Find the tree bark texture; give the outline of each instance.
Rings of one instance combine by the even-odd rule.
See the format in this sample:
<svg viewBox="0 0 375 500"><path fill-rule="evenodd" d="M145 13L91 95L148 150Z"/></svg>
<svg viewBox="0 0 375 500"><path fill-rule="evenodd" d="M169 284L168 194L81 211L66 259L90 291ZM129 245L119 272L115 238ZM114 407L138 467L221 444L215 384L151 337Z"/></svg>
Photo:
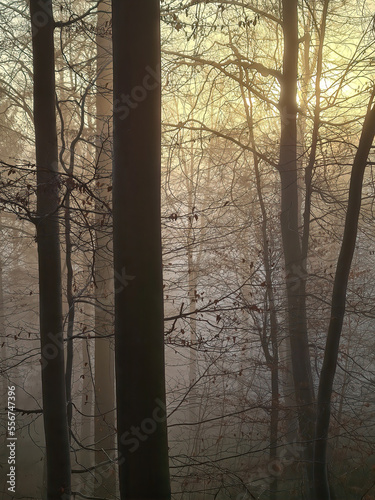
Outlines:
<svg viewBox="0 0 375 500"><path fill-rule="evenodd" d="M96 43L97 49L96 109L97 157L97 177L99 185L97 208L95 232L96 236L95 269L96 300L95 315L95 404L95 430L96 464L108 462L108 457L114 458L115 452L114 354L113 329L113 307L114 297L112 236L110 232L110 216L105 207L111 204L112 138L112 49L110 28L111 24L111 0L103 0L98 6ZM104 469L100 466L96 472L95 496L112 499L116 492L115 466L107 464Z"/></svg>
<svg viewBox="0 0 375 500"><path fill-rule="evenodd" d="M114 127L113 206L114 240L115 298L116 385L120 491L121 499L170 499L165 397L163 322L163 301L160 204L160 126L161 116L160 93L160 17L158 0L113 0Z"/></svg>
<svg viewBox="0 0 375 500"><path fill-rule="evenodd" d="M281 184L281 224L282 240L285 263L289 334L290 338L293 376L295 389L300 434L305 450L304 457L309 485L310 495L312 486L312 462L314 427L314 394L308 341L306 311L305 284L306 275L301 248L298 223L299 214L297 175L297 127L296 123L297 111L298 40L298 25L297 0L283 0L283 22L284 44L283 73L281 81L280 101L281 127L279 169Z"/></svg>
<svg viewBox="0 0 375 500"><path fill-rule="evenodd" d="M64 358L62 312L61 271L58 212L59 200L58 156L55 109L55 81L52 0L30 0L30 9L32 28L34 87L34 117L36 148L37 190L37 218L36 222L39 272L39 291L42 379L43 412L46 446L47 472L47 500L68 500L70 496L70 458L64 373Z"/></svg>

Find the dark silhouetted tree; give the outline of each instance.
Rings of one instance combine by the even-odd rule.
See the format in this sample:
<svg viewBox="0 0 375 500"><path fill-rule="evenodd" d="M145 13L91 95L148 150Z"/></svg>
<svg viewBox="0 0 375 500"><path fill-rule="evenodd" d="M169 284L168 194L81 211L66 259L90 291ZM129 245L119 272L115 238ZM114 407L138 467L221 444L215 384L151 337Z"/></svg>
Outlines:
<svg viewBox="0 0 375 500"><path fill-rule="evenodd" d="M51 0L30 0L30 9L32 28L34 91L34 113L37 179L37 212L36 223L39 270L39 293L43 410L46 447L47 473L47 500L70 499L70 449L69 445L64 372L64 361L62 311L61 270L58 211L59 202L58 156L55 105L55 77L53 32L54 24Z"/></svg>
<svg viewBox="0 0 375 500"><path fill-rule="evenodd" d="M331 500L327 471L327 445L330 420L333 386L338 359L339 347L345 312L349 275L356 243L362 195L362 187L365 169L368 162L368 158L375 134L375 107L368 110L364 124L357 152L353 163L349 191L349 196L343 238L337 263L331 305L331 313L324 355L323 365L321 370L317 402L317 408L316 431L314 447L314 476L315 500ZM374 96L373 92L371 102Z"/></svg>
<svg viewBox="0 0 375 500"><path fill-rule="evenodd" d="M170 493L165 398L162 261L161 254L160 182L161 130L160 76L160 17L158 0L112 1L113 21L114 123L113 210L114 238L113 244L115 273L115 323L117 410L120 492L122 499L169 499Z"/></svg>

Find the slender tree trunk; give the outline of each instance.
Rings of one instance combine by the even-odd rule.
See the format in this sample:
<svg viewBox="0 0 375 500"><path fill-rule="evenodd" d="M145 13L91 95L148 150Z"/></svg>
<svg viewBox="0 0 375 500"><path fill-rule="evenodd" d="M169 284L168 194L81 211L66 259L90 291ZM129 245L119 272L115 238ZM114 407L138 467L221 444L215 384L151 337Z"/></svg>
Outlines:
<svg viewBox="0 0 375 500"><path fill-rule="evenodd" d="M47 500L68 500L70 496L70 456L66 404L62 315L61 271L58 212L59 200L58 156L55 108L55 85L52 0L30 0L30 7L33 35L34 105L34 117L36 148L37 180L37 235L39 274L39 289L42 379L43 414L45 431L47 466Z"/></svg>
<svg viewBox="0 0 375 500"><path fill-rule="evenodd" d="M313 440L314 432L314 393L308 343L306 312L305 281L306 278L299 234L298 219L299 204L298 199L297 164L297 128L296 123L297 103L298 30L297 0L283 0L283 22L284 44L283 75L281 81L280 106L281 116L281 130L279 168L281 183L281 230L285 263L289 329L291 348L293 375L298 413L300 435L305 448L305 462L308 478L308 486L311 496L312 482Z"/></svg>
<svg viewBox="0 0 375 500"><path fill-rule="evenodd" d="M322 16L319 33L319 43L317 51L317 66L315 82L315 103L313 127L310 149L310 153L308 163L305 169L305 198L303 220L302 251L302 258L305 267L308 253L310 229L311 201L312 191L312 182L319 134L321 106L321 80L323 65L323 53L327 16L328 12L329 0L324 1ZM309 80L311 76L310 71L310 66L308 52L310 48L310 43L305 48L305 70L308 74ZM308 80L306 79L305 84L308 85ZM304 107L307 109L307 102Z"/></svg>
<svg viewBox="0 0 375 500"><path fill-rule="evenodd" d="M189 423L197 422L197 425L191 425L189 432L189 453L193 456L198 455L200 446L199 434L200 428L198 414L199 416L199 403L198 399L199 395L197 389L194 385L197 380L197 321L195 312L197 307L196 301L197 281L196 263L193 256L194 242L194 233L191 218L188 223L187 251L188 269L188 285L189 315L190 339L189 366L189 389L187 419ZM191 199L189 201L189 210L192 209ZM190 199L191 186L188 186Z"/></svg>
<svg viewBox="0 0 375 500"><path fill-rule="evenodd" d="M197 257L194 258L195 243L195 234L193 225L195 221L193 214L195 202L194 189L194 142L191 140L190 155L190 159L184 157L182 161L184 172L186 179L186 186L188 197L188 212L192 214L188 219L187 238L188 287L189 313L190 341L189 366L189 406L187 414L187 421L191 423L199 421L199 407L197 388L193 387L197 380L197 319L195 311L197 307L196 298L198 277L197 268L198 266ZM198 422L197 425L190 427L189 438L189 453L193 456L199 455L199 443L200 426Z"/></svg>
<svg viewBox="0 0 375 500"><path fill-rule="evenodd" d="M321 370L317 403L316 437L315 441L314 472L315 500L331 500L327 471L327 447L333 385L337 364L339 345L345 311L347 287L356 241L361 202L363 178L368 156L375 136L375 106L367 112L358 148L353 164L349 190L349 197L343 237L335 275L331 306L331 314L324 355L323 365Z"/></svg>
<svg viewBox="0 0 375 500"><path fill-rule="evenodd" d="M270 336L272 348L272 352L269 351L268 343L263 344L263 349L266 360L271 371L271 401L270 424L270 452L269 452L271 468L276 463L278 446L279 408L279 365L278 326L274 295L273 290L273 284L269 241L267 227L267 213L263 195L260 169L258 156L253 153L253 160L256 183L256 189L262 216L261 230L262 234L263 260L267 288L266 295L266 309L269 309L270 327ZM256 146L253 128L253 110L251 98L247 113L248 124L251 147L256 151ZM270 487L270 500L276 500L278 496L278 475L274 474Z"/></svg>
<svg viewBox="0 0 375 500"><path fill-rule="evenodd" d="M4 303L5 294L4 293L4 282L3 263L3 259L1 254L0 256L0 347L0 355L1 363L0 367L1 387L2 390L1 395L1 400L2 408L5 408L7 405L7 401L8 379L5 372L6 368L7 360L7 339L6 334L4 312L5 312ZM0 213L0 231L2 226L2 217Z"/></svg>
<svg viewBox="0 0 375 500"><path fill-rule="evenodd" d="M93 340L87 338L82 340L81 344L82 354L82 382L81 405L81 423L80 436L83 443L87 444L88 440L92 441L92 420L91 416L94 410L93 407L93 385L94 385L91 360L93 358L92 353L92 348L91 344ZM83 304L84 311L87 305Z"/></svg>
<svg viewBox="0 0 375 500"><path fill-rule="evenodd" d="M92 415L94 411L93 398L93 382L91 360L94 356L91 353L92 350L90 345L93 341L87 338L82 340L81 344L82 352L82 374L83 378L82 383L81 404L80 437L81 442L86 446L92 442L93 430L93 420ZM79 459L83 467L89 468L95 466L94 454L83 449ZM82 486L81 493L88 495L92 494L93 481L88 481ZM85 308L90 307L83 303L83 308L86 317L89 313L85 311Z"/></svg>
<svg viewBox="0 0 375 500"><path fill-rule="evenodd" d="M113 211L114 235L114 257L117 292L115 296L115 321L117 412L120 490L121 499L170 499L170 492L165 397L162 262L161 257L160 186L160 136L161 132L160 87L160 16L158 0L126 0L113 2L114 124Z"/></svg>
<svg viewBox="0 0 375 500"><path fill-rule="evenodd" d="M197 376L197 344L197 321L195 312L197 307L196 301L197 283L196 263L193 255L194 247L194 236L193 221L192 223L193 215L188 222L187 247L188 273L188 287L189 309L190 342L191 344L189 360L189 383L190 387L196 382ZM190 399L190 407L189 411L191 419L193 419L188 421L194 421L196 417L195 406L196 402L193 394L191 392ZM193 207L192 200L192 186L189 186L189 202L188 206L190 211Z"/></svg>
<svg viewBox="0 0 375 500"><path fill-rule="evenodd" d="M95 323L95 415L95 432L96 464L107 462L109 458L114 458L115 446L114 360L113 323L113 278L112 235L110 234L109 215L105 205L97 202L95 272L96 294ZM99 185L99 198L107 205L111 203L110 187L112 183L111 175L112 165L111 137L112 133L110 124L112 112L112 67L111 60L112 56L111 33L111 7L110 0L106 0L99 3L98 8L96 44L97 48L97 81L96 103L97 113L96 119L97 139L97 177ZM114 496L116 491L116 483L114 466L108 466L113 473L104 472L101 466L97 471L97 481L95 491L96 497L110 498Z"/></svg>
<svg viewBox="0 0 375 500"><path fill-rule="evenodd" d="M347 388L350 382L351 376L350 378L349 361L352 358L349 354L351 350L351 344L353 333L351 325L351 319L349 315L348 322L348 339L347 343L345 361L343 382L341 387L340 396L337 413L336 421L339 426L343 425L342 424L342 416L344 404ZM340 444L340 432L338 432L335 441L336 442L332 445L336 448L338 448Z"/></svg>
<svg viewBox="0 0 375 500"><path fill-rule="evenodd" d="M73 412L72 389L73 365L74 358L73 343L73 339L75 315L75 307L73 289L73 274L72 253L71 230L70 194L68 191L65 201L65 212L64 216L65 224L65 246L66 256L67 278L67 282L66 286L67 290L68 317L67 330L67 357L65 378L67 406L67 414L69 431L69 438L71 438L71 429Z"/></svg>

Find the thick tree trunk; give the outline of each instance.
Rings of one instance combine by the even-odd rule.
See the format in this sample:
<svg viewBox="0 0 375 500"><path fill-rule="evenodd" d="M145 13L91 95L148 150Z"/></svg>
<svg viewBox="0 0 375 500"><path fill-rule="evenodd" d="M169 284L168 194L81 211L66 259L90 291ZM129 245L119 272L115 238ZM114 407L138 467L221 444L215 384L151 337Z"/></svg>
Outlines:
<svg viewBox="0 0 375 500"><path fill-rule="evenodd" d="M58 211L59 201L58 157L55 110L55 86L52 0L30 0L30 6L33 34L34 106L34 117L36 145L37 183L37 236L39 271L39 286L42 376L43 410L46 446L47 468L47 500L70 499L70 460L64 373L64 359L62 313L61 272Z"/></svg>
<svg viewBox="0 0 375 500"><path fill-rule="evenodd" d="M115 451L114 352L113 331L113 303L114 299L113 280L112 238L110 233L109 216L105 206L111 203L110 187L112 183L111 173L112 167L111 128L110 124L112 112L112 79L111 10L110 0L99 2L98 9L96 46L97 44L97 91L96 95L97 163L97 177L99 184L99 197L105 204L97 203L96 232L95 272L96 294L95 323L95 416L95 430L96 464L107 462L109 457L114 458ZM94 494L98 497L109 498L114 497L116 490L115 469L113 465L106 465L104 471L102 467L96 470L97 480Z"/></svg>
<svg viewBox="0 0 375 500"><path fill-rule="evenodd" d="M284 43L283 75L281 82L280 104L281 118L281 130L279 168L281 183L281 225L283 248L285 263L288 310L288 321L290 338L293 374L297 405L300 435L305 448L304 458L308 476L310 495L312 486L312 445L314 433L314 394L308 342L306 314L305 291L305 272L298 225L299 211L297 176L297 129L296 125L297 103L298 31L297 0L283 0L283 21Z"/></svg>
<svg viewBox="0 0 375 500"><path fill-rule="evenodd" d="M113 214L114 232L114 256L116 285L115 312L117 411L120 489L121 499L170 499L165 396L163 324L163 297L161 247L160 201L160 23L159 0L124 0L113 2L114 124Z"/></svg>
<svg viewBox="0 0 375 500"><path fill-rule="evenodd" d="M363 178L368 156L375 136L375 105L367 114L363 127L358 149L353 164L349 190L349 197L343 237L335 275L331 306L331 315L327 337L323 363L320 378L317 402L317 413L314 464L314 476L315 500L331 500L327 471L327 447L331 405L331 399L337 363L339 344L345 312L347 285L356 241L361 202Z"/></svg>

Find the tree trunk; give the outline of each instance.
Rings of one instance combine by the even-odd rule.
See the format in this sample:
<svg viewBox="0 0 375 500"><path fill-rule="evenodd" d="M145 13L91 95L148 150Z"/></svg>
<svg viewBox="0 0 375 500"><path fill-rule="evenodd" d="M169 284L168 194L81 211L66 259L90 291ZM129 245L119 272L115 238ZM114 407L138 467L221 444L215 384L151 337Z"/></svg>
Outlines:
<svg viewBox="0 0 375 500"><path fill-rule="evenodd" d="M283 75L281 81L280 103L281 127L279 169L281 181L281 227L283 248L285 263L287 297L288 309L288 320L291 349L293 375L296 397L300 434L305 450L304 458L308 477L310 496L312 485L312 444L314 432L314 393L308 343L306 312L305 283L306 279L299 235L298 216L299 207L298 198L297 167L297 128L296 123L297 103L298 29L297 0L283 0L283 22L284 44Z"/></svg>
<svg viewBox="0 0 375 500"><path fill-rule="evenodd" d="M36 148L37 182L37 241L38 249L41 350L43 412L46 446L47 470L47 500L68 500L70 496L70 456L65 393L62 311L61 272L58 211L59 199L58 157L55 108L55 85L52 0L30 0L30 8L33 36L34 106L34 117Z"/></svg>
<svg viewBox="0 0 375 500"><path fill-rule="evenodd" d="M97 164L98 194L101 201L106 203L97 203L96 230L95 276L96 289L95 326L95 415L95 431L96 465L108 461L109 457L114 459L115 447L114 352L112 336L113 332L113 276L112 237L110 233L109 214L106 208L111 202L110 187L112 183L111 175L112 163L111 139L112 131L110 125L112 110L112 52L110 28L111 22L111 11L110 0L99 2L98 9L96 45L97 49L97 87L96 100ZM97 479L94 496L106 498L114 497L116 490L115 470L113 465L105 465L106 469L110 468L111 474L100 467L97 471Z"/></svg>
<svg viewBox="0 0 375 500"><path fill-rule="evenodd" d="M67 279L66 290L68 310L67 335L66 370L65 377L67 408L67 414L69 431L69 439L71 439L71 429L73 413L72 387L74 355L73 344L73 340L75 316L75 306L73 290L73 274L72 251L71 230L70 191L68 191L65 201L65 212L64 216L65 226L65 242Z"/></svg>
<svg viewBox="0 0 375 500"><path fill-rule="evenodd" d="M93 382L91 361L94 357L92 352L93 350L91 347L93 340L87 338L82 340L81 344L82 352L82 376L81 411L80 432L79 434L81 442L86 446L90 443L92 443L93 429L93 420L92 416L94 412L93 397ZM83 467L89 468L94 467L95 463L93 453L83 449L79 456L79 460ZM82 493L92 497L92 489L93 485L92 481L87 481L81 488ZM92 306L83 305L82 303L84 314L87 317L93 316L93 312L86 310Z"/></svg>
<svg viewBox="0 0 375 500"><path fill-rule="evenodd" d="M113 211L114 235L114 257L116 286L115 303L115 318L117 415L120 491L121 499L170 499L165 396L162 261L161 256L160 186L160 123L161 119L160 100L160 16L158 0L126 0L113 2L114 124Z"/></svg>
<svg viewBox="0 0 375 500"><path fill-rule="evenodd" d="M343 237L335 275L331 306L331 314L326 343L323 364L320 377L317 405L316 436L314 453L314 483L316 500L331 500L327 471L327 448L332 392L337 363L339 344L345 311L347 286L356 241L361 203L362 187L365 168L375 134L375 105L367 114L364 124L357 152L353 164L349 190L349 197Z"/></svg>
<svg viewBox="0 0 375 500"><path fill-rule="evenodd" d="M261 212L261 226L263 257L263 262L265 273L265 280L267 288L265 299L265 311L269 309L270 329L270 337L272 348L271 353L267 341L262 345L266 361L271 371L271 400L270 423L270 447L269 454L271 470L272 470L272 465L276 466L279 441L279 406L280 402L279 387L279 351L278 324L275 300L273 289L274 284L272 275L271 256L268 234L267 222L268 220L266 208L263 196L261 175L258 155L253 153L253 161L257 194ZM253 105L250 97L247 112L247 119L248 123L250 144L254 151L257 149L254 135L253 114ZM275 473L270 484L270 500L276 500L278 496L278 475ZM243 87L241 89L245 103L246 101Z"/></svg>
<svg viewBox="0 0 375 500"><path fill-rule="evenodd" d="M1 388L2 389L1 396L1 402L2 408L6 408L7 404L8 378L6 374L6 366L8 357L7 350L7 340L5 325L5 321L4 312L5 314L4 300L5 296L4 291L4 275L3 271L4 267L2 254L0 256L0 342L1 346L0 348L1 362L0 366ZM0 231L2 227L2 216L0 212Z"/></svg>

